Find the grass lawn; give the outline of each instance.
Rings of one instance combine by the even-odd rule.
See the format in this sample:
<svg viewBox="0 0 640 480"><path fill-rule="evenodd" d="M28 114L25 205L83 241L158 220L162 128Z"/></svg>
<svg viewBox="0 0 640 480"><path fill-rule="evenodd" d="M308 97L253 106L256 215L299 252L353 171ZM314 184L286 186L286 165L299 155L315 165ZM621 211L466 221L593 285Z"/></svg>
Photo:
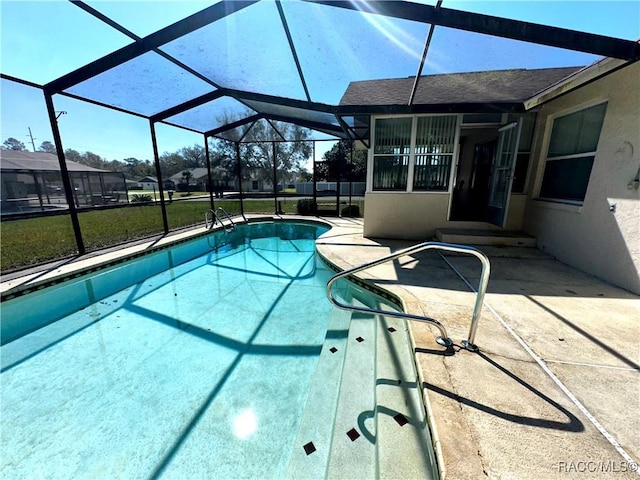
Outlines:
<svg viewBox="0 0 640 480"><path fill-rule="evenodd" d="M70 217L66 215L60 215L1 222L0 234L1 270L6 271L59 259L76 254L77 250ZM133 240L161 234L163 230L161 209L159 204L135 204L131 207L82 211L78 215L86 251L94 251L106 247L120 244ZM175 201L166 205L168 222L170 230L204 223L205 214L210 207L207 197L201 200ZM243 201L245 213L257 213L274 214L276 208L273 199L259 200L248 199ZM240 214L240 200L215 199L216 209L221 206L231 215ZM284 214L297 214L297 200L282 198L280 204ZM362 211L362 202L358 202Z"/></svg>

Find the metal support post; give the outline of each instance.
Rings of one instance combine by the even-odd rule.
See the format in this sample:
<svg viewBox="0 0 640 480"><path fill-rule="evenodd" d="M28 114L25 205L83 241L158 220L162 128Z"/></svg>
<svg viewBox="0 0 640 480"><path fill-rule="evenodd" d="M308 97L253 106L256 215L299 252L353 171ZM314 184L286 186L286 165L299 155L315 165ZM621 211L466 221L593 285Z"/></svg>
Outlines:
<svg viewBox="0 0 640 480"><path fill-rule="evenodd" d="M51 126L55 146L60 166L62 181L65 192L65 196L67 203L77 246L79 255L84 255L86 251L79 222L78 214L74 198L74 188L71 182L67 166L54 106L52 96L47 90L43 91L48 114Z"/></svg>
<svg viewBox="0 0 640 480"><path fill-rule="evenodd" d="M238 174L239 186L240 206L241 214L244 218L243 196L242 181L242 171L240 151L240 142L235 142L236 153L237 159L237 166Z"/></svg>
<svg viewBox="0 0 640 480"><path fill-rule="evenodd" d="M208 176L208 186L211 210L215 210L214 199L214 194L213 189L214 191L213 179L210 160L210 154L208 140L206 133L204 136L205 150L206 165Z"/></svg>
<svg viewBox="0 0 640 480"><path fill-rule="evenodd" d="M164 197L164 193L163 182L159 159L156 134L155 127L155 123L151 120L149 121L154 157L154 161L156 170L156 174L158 181L158 186L160 198L160 203L162 215L164 233L165 235L169 233L168 221L165 202Z"/></svg>

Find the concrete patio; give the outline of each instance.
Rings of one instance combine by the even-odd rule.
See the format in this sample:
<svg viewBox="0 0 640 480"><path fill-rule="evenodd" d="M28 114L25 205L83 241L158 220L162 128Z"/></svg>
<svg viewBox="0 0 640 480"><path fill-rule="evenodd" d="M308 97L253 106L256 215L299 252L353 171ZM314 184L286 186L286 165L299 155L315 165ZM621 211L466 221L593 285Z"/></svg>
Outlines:
<svg viewBox="0 0 640 480"><path fill-rule="evenodd" d="M490 257L492 271L475 341L480 350L476 354L461 348L460 342L467 338L475 297L462 275L472 287L478 286L481 265L476 258L458 255L441 256L433 250L423 252L364 271L358 276L400 296L408 313L432 317L444 324L456 346L448 351L434 341L438 329L421 322L410 322L427 407L433 421L442 474L449 479L476 479L484 477L502 479L581 478L637 478L640 451L640 298L559 262L536 248L478 247ZM344 270L416 243L363 238L361 221L348 219L333 219L334 228L317 242L319 253Z"/></svg>

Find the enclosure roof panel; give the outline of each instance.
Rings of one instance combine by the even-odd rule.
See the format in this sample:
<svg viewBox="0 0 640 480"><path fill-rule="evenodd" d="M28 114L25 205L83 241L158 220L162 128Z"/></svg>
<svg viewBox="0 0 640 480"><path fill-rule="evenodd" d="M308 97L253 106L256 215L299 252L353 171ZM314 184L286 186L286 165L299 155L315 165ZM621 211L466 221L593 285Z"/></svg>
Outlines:
<svg viewBox="0 0 640 480"><path fill-rule="evenodd" d="M354 138L355 128L341 120L344 116L435 111L457 111L470 104L482 109L500 103L523 109L523 101L574 71L576 65L588 65L603 56L634 62L640 59L640 24L640 5L636 2L471 2L448 0L443 2L304 0L293 1L233 0L186 2L106 2L98 0L66 2L0 2L2 29L2 75L41 84L47 96L59 93L201 133L240 139L255 120L266 119L289 122L338 137ZM232 113L220 118L218 98L235 103ZM605 17L609 9L625 12L624 19ZM368 130L365 122L356 129L364 135ZM248 116L236 115L244 107Z"/></svg>
<svg viewBox="0 0 640 480"><path fill-rule="evenodd" d="M153 115L174 105L205 94L216 89L212 85L191 74L155 52L148 52L80 83L65 91L76 96L91 100L147 116Z"/></svg>
<svg viewBox="0 0 640 480"><path fill-rule="evenodd" d="M38 84L44 84L100 58L115 50L132 44L132 39L95 18L83 12L70 2L62 1L0 1L0 29L1 35L0 48L1 70L3 74L20 78ZM78 37L78 25L82 25L84 31L90 31L92 35Z"/></svg>

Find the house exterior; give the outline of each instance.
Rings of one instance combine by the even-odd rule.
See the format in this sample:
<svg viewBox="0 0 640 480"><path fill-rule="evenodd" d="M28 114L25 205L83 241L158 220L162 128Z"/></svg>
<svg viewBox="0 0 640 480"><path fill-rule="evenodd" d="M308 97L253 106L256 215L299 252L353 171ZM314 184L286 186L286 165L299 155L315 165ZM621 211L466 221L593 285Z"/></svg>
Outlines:
<svg viewBox="0 0 640 480"><path fill-rule="evenodd" d="M208 183L208 173L206 168L199 167L183 170L173 175L169 179L174 182L178 190L186 190L183 172L188 170L191 174L189 181L190 190L208 191L207 187ZM247 178L243 178L242 183L242 191L246 193L256 193L273 191L273 184L269 181L249 174ZM228 182L223 180L213 179L213 191L220 194L225 191L240 191L240 185L237 175L233 180Z"/></svg>
<svg viewBox="0 0 640 480"><path fill-rule="evenodd" d="M2 215L13 215L54 210L68 207L58 158L54 153L19 151L0 149L0 164L1 196L0 211ZM66 165L73 190L73 196L77 208L128 202L126 181L123 174L95 168L68 160Z"/></svg>
<svg viewBox="0 0 640 480"><path fill-rule="evenodd" d="M191 175L188 183L191 190L198 190L207 191L206 187L208 182L208 172L206 168L199 167L197 168L184 169L168 178L173 182L175 186L178 190L186 191L187 188L183 172L188 171Z"/></svg>
<svg viewBox="0 0 640 480"><path fill-rule="evenodd" d="M364 236L421 240L432 238L438 229L520 230L537 238L537 246L566 263L636 293L640 293L640 155L640 93L637 86L640 75L640 64L606 58L588 67L462 73L422 77L415 95L413 114L384 115L384 106L406 104L413 79L394 79L351 83L340 104L370 104L381 111L372 116L364 222Z"/></svg>
<svg viewBox="0 0 640 480"><path fill-rule="evenodd" d="M147 176L137 181L143 190L157 190L158 188L158 181L156 177Z"/></svg>

